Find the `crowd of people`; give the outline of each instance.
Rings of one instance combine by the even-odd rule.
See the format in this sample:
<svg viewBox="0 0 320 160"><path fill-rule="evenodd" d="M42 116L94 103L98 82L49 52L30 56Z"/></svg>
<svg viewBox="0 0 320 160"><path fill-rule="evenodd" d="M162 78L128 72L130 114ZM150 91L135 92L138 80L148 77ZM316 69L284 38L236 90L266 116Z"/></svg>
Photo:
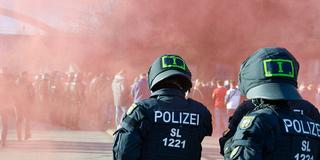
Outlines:
<svg viewBox="0 0 320 160"><path fill-rule="evenodd" d="M132 103L150 96L150 92L147 86L146 74L139 74L132 83L124 76L125 71L121 71L114 76L101 73L96 74L90 73L68 72L68 73L57 71L46 73L32 74L25 71L18 74L9 71L5 67L0 70L0 97L2 102L0 110L4 118L3 122L7 121L8 117L19 117L20 114L28 117L26 122L29 124L29 120L48 123L71 129L81 129L104 130L109 127L112 127L119 122L126 110ZM23 121L20 117L16 120ZM118 117L116 113L120 113Z"/></svg>
<svg viewBox="0 0 320 160"><path fill-rule="evenodd" d="M31 138L30 127L30 120L50 123L71 129L80 129L105 130L108 128L118 128L122 117L126 112L130 105L140 100L148 98L151 93L148 87L147 76L146 74L137 75L136 78L128 78L124 69L113 75L108 75L104 73L95 74L91 73L64 72L56 71L49 73L41 73L34 75L27 72L22 72L18 74L12 74L4 68L1 69L0 96L2 103L1 110L3 126L6 128L7 117L15 114L17 125L17 133L18 139L22 139L22 128L25 128L25 139ZM206 82L196 79L192 82L193 86L187 96L201 102L209 109L213 117L213 121L214 133L220 135L226 127L228 119L233 113L243 99L240 94L236 81L232 80L213 80ZM320 85L306 85L302 82L299 86L299 92L307 99L312 102L317 106L320 106ZM2 135L4 140L7 131L4 129Z"/></svg>

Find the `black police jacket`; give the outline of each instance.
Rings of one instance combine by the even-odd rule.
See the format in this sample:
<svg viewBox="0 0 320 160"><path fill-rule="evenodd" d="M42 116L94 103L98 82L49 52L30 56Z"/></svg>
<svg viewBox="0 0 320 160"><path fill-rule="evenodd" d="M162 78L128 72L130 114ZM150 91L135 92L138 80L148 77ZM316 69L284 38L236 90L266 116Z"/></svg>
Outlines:
<svg viewBox="0 0 320 160"><path fill-rule="evenodd" d="M311 160L320 159L320 124L308 117L296 112L292 111L289 106L271 105L267 105L261 108L260 107L242 118L232 139L231 146L232 151L229 157L225 157L225 159L242 160L286 160L299 159L297 160L307 159Z"/></svg>
<svg viewBox="0 0 320 160"><path fill-rule="evenodd" d="M114 160L196 160L200 160L202 147L201 148L201 143L204 137L212 135L211 114L204 105L191 99L186 99L184 93L177 89L165 88L157 91L152 94L151 98L134 104L130 108L127 113L122 122L122 126L115 134L115 140L113 148Z"/></svg>
<svg viewBox="0 0 320 160"><path fill-rule="evenodd" d="M224 149L231 149L227 147L226 148L225 144L235 133L238 125L243 117L254 110L256 107L252 102L252 100L245 100L239 105L234 113L229 119L228 129L224 134L219 140L220 146L220 152L223 156L224 154ZM309 102L305 100L301 99L302 100L292 100L288 101L288 104L292 111L300 113L308 117L317 122L320 122L320 115L318 110L314 105Z"/></svg>

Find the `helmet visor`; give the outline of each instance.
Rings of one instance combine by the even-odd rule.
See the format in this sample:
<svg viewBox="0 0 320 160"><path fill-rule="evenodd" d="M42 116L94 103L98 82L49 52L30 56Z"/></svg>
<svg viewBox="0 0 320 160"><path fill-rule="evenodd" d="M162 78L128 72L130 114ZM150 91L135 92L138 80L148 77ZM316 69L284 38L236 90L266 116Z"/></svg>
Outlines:
<svg viewBox="0 0 320 160"><path fill-rule="evenodd" d="M302 99L302 98L295 86L285 83L267 83L251 88L246 94L248 99L252 99L259 98L274 100L295 100Z"/></svg>

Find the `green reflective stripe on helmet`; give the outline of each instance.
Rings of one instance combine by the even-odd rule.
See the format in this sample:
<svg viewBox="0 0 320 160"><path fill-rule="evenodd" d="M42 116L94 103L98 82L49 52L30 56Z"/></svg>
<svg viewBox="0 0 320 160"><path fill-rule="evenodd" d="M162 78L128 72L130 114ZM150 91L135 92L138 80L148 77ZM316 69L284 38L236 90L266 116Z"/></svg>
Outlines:
<svg viewBox="0 0 320 160"><path fill-rule="evenodd" d="M178 55L170 54L164 54L156 59L152 64L149 69L148 74L148 83L149 87L153 92L155 86L161 82L164 81L169 78L176 78L178 79L174 81L179 81L179 85L180 84L187 90L189 90L192 86L192 84L191 79L192 75L184 59Z"/></svg>
<svg viewBox="0 0 320 160"><path fill-rule="evenodd" d="M162 59L162 67L163 69L174 68L179 68L184 70L185 72L186 70L186 65L183 59L180 57L172 55L168 56L163 56Z"/></svg>
<svg viewBox="0 0 320 160"><path fill-rule="evenodd" d="M264 67L265 77L288 77L293 78L295 77L294 72L294 68L293 61L286 59L265 59L267 60L263 60Z"/></svg>
<svg viewBox="0 0 320 160"><path fill-rule="evenodd" d="M260 98L274 100L295 100L302 99L297 89L297 79L299 71L299 63L295 58L287 49L279 47L273 47L271 48L262 48L256 51L243 62L239 74L239 87L243 95L250 99Z"/></svg>

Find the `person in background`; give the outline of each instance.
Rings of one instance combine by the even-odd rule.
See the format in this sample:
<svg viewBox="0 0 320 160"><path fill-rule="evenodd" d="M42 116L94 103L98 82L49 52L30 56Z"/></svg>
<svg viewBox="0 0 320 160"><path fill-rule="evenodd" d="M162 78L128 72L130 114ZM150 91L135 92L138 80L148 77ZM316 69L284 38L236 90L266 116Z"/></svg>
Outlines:
<svg viewBox="0 0 320 160"><path fill-rule="evenodd" d="M13 98L15 85L14 87L14 80L13 76L9 73L6 67L3 67L0 74L0 102L1 100L0 109L1 121L2 125L1 140L1 147L5 147L7 143L8 125L8 119L10 115L10 114L13 110L14 103Z"/></svg>
<svg viewBox="0 0 320 160"><path fill-rule="evenodd" d="M225 101L227 112L228 117L232 116L237 107L240 103L241 94L239 89L237 87L234 81L232 79L229 83L229 88L226 93L225 97Z"/></svg>
<svg viewBox="0 0 320 160"><path fill-rule="evenodd" d="M80 127L81 113L83 111L85 104L85 98L86 98L84 93L85 87L82 80L82 75L78 73L70 73L70 76L68 84L66 87L67 95L69 101L68 122L68 127L72 129L78 130L82 127Z"/></svg>
<svg viewBox="0 0 320 160"><path fill-rule="evenodd" d="M39 106L38 111L40 118L41 116L43 120L47 122L50 122L50 115L52 112L52 108L50 108L50 75L47 73L42 73L41 76L38 82L37 90L36 92L38 96L37 95L39 102Z"/></svg>
<svg viewBox="0 0 320 160"><path fill-rule="evenodd" d="M192 87L191 93L190 95L193 99L198 100L203 102L204 101L204 97L202 92L201 89L202 86L200 85L202 85L200 80L197 78L194 82L193 89Z"/></svg>
<svg viewBox="0 0 320 160"><path fill-rule="evenodd" d="M126 111L126 107L125 105L127 96L126 98L125 95L125 82L124 71L122 70L116 74L112 82L112 89L114 101L115 111L115 127L118 128L120 127L121 118L123 117Z"/></svg>
<svg viewBox="0 0 320 160"><path fill-rule="evenodd" d="M227 90L224 86L223 81L217 80L216 83L217 87L213 90L212 96L213 102L213 111L215 119L214 127L214 131L218 134L222 133L224 130L226 126L227 120L227 112L225 104L225 97Z"/></svg>
<svg viewBox="0 0 320 160"><path fill-rule="evenodd" d="M31 136L30 125L30 120L32 112L33 103L34 95L33 88L31 82L29 81L29 77L28 72L21 72L21 73L16 81L16 86L17 92L15 95L15 107L16 121L17 135L18 141L21 141L23 132L24 132L24 140L28 140Z"/></svg>
<svg viewBox="0 0 320 160"><path fill-rule="evenodd" d="M134 103L150 97L151 93L148 87L147 76L146 74L140 74L138 80L134 82L134 83L131 89L131 94L133 98L133 101Z"/></svg>

